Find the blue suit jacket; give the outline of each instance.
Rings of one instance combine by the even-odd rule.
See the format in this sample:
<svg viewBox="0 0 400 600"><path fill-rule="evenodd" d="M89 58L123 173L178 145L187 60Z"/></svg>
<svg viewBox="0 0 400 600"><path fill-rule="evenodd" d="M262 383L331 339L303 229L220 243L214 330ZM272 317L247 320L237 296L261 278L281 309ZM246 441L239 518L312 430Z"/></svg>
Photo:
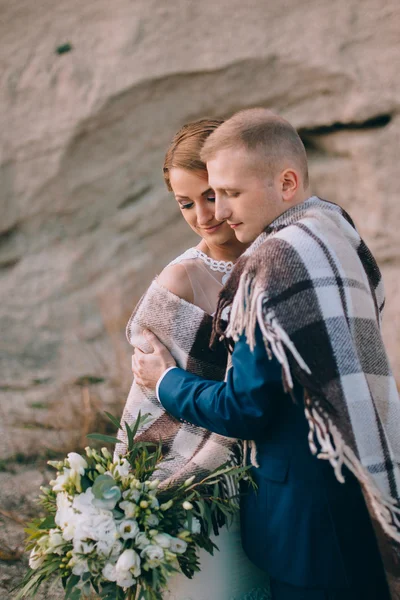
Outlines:
<svg viewBox="0 0 400 600"><path fill-rule="evenodd" d="M369 582L381 579L381 562L371 524L359 484L349 471L345 472L345 485L338 482L329 463L312 455L308 443L308 424L304 414L302 389L298 386L294 389L297 404L283 390L280 364L274 359L268 360L260 330L258 330L255 352L251 352L243 337L237 342L232 357L233 365L226 382L209 381L179 369L170 370L162 380L159 389L159 398L166 410L182 421L187 421L222 435L256 441L259 468L252 468L252 474L258 485L257 494L248 491L241 501L242 544L250 559L276 579L297 586L307 587L342 588L364 581L367 573Z"/></svg>

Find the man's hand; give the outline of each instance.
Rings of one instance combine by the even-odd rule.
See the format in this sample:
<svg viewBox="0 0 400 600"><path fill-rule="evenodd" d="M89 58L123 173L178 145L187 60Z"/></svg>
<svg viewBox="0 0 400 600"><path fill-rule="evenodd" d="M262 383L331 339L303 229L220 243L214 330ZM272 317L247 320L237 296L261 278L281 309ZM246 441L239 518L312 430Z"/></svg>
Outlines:
<svg viewBox="0 0 400 600"><path fill-rule="evenodd" d="M132 357L132 370L134 374L136 383L147 388L155 389L158 381L162 374L169 368L177 364L170 353L167 349L151 331L144 331L144 335L153 348L153 352L147 354L136 348L135 353Z"/></svg>

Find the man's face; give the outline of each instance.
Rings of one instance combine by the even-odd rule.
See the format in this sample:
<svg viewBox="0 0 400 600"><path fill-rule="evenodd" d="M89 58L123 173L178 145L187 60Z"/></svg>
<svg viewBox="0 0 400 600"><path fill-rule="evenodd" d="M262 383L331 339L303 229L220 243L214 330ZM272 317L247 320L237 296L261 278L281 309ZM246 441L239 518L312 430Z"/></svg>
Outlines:
<svg viewBox="0 0 400 600"><path fill-rule="evenodd" d="M282 198L279 193L279 174L275 179L271 176L263 175L262 171L254 168L255 155L242 147L221 149L207 164L209 183L215 194L215 217L220 221L226 221L233 229L238 240L243 243L250 243L276 218L284 211Z"/></svg>

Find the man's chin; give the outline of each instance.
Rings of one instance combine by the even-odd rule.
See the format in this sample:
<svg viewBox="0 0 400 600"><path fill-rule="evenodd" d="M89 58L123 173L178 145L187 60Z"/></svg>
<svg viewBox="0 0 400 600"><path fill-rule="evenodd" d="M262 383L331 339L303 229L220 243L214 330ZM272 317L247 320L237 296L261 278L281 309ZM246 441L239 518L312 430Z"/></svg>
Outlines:
<svg viewBox="0 0 400 600"><path fill-rule="evenodd" d="M235 228L235 233L237 240L244 244L249 244L251 243L258 237L259 233L254 233L248 230L246 231L245 226L244 228L243 224L236 229Z"/></svg>

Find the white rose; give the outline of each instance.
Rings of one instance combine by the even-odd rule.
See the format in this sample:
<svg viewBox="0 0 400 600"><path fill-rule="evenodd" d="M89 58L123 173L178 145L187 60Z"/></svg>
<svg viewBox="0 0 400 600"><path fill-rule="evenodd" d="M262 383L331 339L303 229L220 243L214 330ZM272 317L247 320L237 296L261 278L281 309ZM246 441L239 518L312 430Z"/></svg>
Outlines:
<svg viewBox="0 0 400 600"><path fill-rule="evenodd" d="M132 575L129 571L125 571L121 572L116 572L116 582L118 586L125 588L129 588L135 584L136 582Z"/></svg>
<svg viewBox="0 0 400 600"><path fill-rule="evenodd" d="M124 511L125 515L125 517L129 519L134 517L137 515L138 509L137 505L132 502L128 501L124 501L119 503L119 507Z"/></svg>
<svg viewBox="0 0 400 600"><path fill-rule="evenodd" d="M151 566L155 566L160 561L164 558L164 552L162 547L158 545L153 545L153 544L148 546L142 551L141 556L147 559Z"/></svg>
<svg viewBox="0 0 400 600"><path fill-rule="evenodd" d="M154 542L163 548L169 548L171 544L171 539L172 539L170 535L164 533L160 533L155 535L152 539Z"/></svg>
<svg viewBox="0 0 400 600"><path fill-rule="evenodd" d="M116 569L115 565L110 564L112 563L107 562L104 567L102 571L102 574L105 579L112 582L116 581L117 577Z"/></svg>
<svg viewBox="0 0 400 600"><path fill-rule="evenodd" d="M116 564L117 578L120 573L129 571L136 577L140 575L141 571L140 567L141 563L139 555L132 549L126 549L121 555Z"/></svg>
<svg viewBox="0 0 400 600"><path fill-rule="evenodd" d="M30 554L29 561L29 567L34 570L40 567L43 562L45 557L42 553L39 553L37 547L34 547Z"/></svg>
<svg viewBox="0 0 400 600"><path fill-rule="evenodd" d="M186 551L187 547L187 543L184 540L177 538L172 537L171 540L170 550L175 553L178 554L182 554Z"/></svg>
<svg viewBox="0 0 400 600"><path fill-rule="evenodd" d="M79 475L84 475L85 471L85 470L88 466L87 462L86 461L82 456L77 453L73 452L72 452L67 455L67 458L71 469L77 473L81 474Z"/></svg>
<svg viewBox="0 0 400 600"><path fill-rule="evenodd" d="M132 520L125 520L120 523L118 530L121 536L124 540L131 539L135 538L136 536L139 532L139 527L136 521Z"/></svg>

